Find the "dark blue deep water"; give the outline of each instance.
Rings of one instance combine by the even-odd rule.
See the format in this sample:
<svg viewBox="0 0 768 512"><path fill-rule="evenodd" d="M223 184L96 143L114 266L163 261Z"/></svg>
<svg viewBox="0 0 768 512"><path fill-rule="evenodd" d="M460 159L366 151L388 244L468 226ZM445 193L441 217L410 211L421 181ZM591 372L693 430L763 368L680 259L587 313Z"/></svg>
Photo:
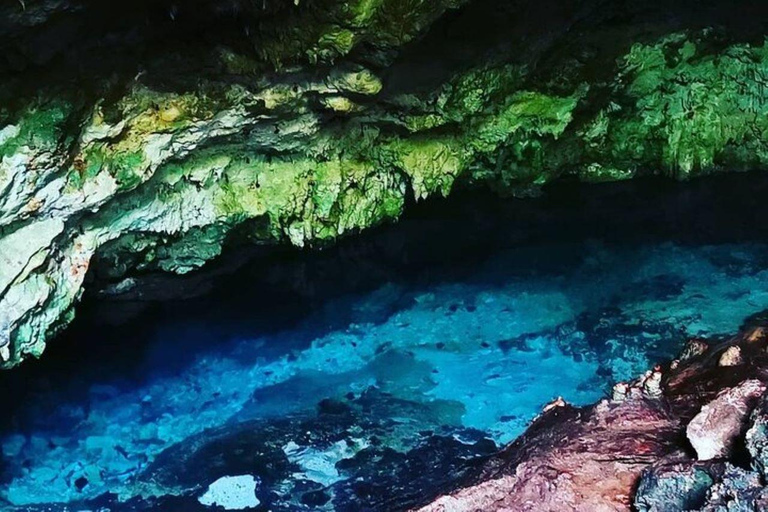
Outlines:
<svg viewBox="0 0 768 512"><path fill-rule="evenodd" d="M588 404L603 397L614 382L636 376L658 360L673 357L687 337L724 335L737 329L746 317L768 309L768 253L765 198L768 181L756 174L705 179L684 185L660 181L595 186L559 185L535 199L501 200L470 193L413 207L402 223L381 228L321 251L261 250L245 255L236 248L225 261L187 280L164 281L147 275L147 288L168 299L144 302L87 297L76 323L52 344L42 359L2 376L0 503L23 510L198 510L220 505L278 510L396 510L416 504L471 469L476 459L518 436L546 403L559 396L574 404Z"/></svg>

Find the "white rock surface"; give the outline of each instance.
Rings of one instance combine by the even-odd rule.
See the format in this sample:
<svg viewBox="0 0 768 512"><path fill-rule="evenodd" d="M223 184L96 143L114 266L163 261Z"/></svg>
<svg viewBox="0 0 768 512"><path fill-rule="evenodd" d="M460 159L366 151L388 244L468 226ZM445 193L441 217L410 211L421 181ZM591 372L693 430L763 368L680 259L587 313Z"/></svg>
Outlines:
<svg viewBox="0 0 768 512"><path fill-rule="evenodd" d="M757 380L748 380L735 387L726 389L707 405L703 406L701 410L691 421L687 427L686 433L688 438L695 450L699 460L708 460L729 456L738 437L742 435L746 426L746 421L757 400L765 391L765 385Z"/></svg>

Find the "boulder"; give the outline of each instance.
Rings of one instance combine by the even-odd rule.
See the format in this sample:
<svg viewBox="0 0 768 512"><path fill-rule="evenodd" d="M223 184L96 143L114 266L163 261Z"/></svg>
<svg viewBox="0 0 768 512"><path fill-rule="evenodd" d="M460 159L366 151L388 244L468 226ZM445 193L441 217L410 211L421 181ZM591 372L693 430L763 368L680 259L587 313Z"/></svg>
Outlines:
<svg viewBox="0 0 768 512"><path fill-rule="evenodd" d="M700 412L695 416L687 426L686 433L688 439L695 450L699 460L708 460L730 456L737 440L745 431L747 427L747 420L758 399L765 392L765 386L762 382L752 379L743 382L737 386L726 389L718 394L716 398L702 407Z"/></svg>

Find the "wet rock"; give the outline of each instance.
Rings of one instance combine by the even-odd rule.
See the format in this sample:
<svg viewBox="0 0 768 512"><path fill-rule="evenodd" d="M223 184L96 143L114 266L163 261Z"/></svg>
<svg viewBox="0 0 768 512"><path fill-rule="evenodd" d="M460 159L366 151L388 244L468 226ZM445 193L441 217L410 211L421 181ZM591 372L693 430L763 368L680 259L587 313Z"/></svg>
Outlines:
<svg viewBox="0 0 768 512"><path fill-rule="evenodd" d="M712 401L703 407L688 425L686 431L687 437L696 451L699 460L708 460L716 458L722 458L730 456L737 440L745 431L747 427L746 421L761 394L767 389L762 382L757 380L748 380L736 387L724 390Z"/></svg>
<svg viewBox="0 0 768 512"><path fill-rule="evenodd" d="M545 405L543 409L543 414L557 408L562 407L567 407L568 405L562 397L557 397L556 399L549 403Z"/></svg>
<svg viewBox="0 0 768 512"><path fill-rule="evenodd" d="M768 329L763 326L756 326L746 333L744 337L745 341L750 344L764 343L768 337Z"/></svg>
<svg viewBox="0 0 768 512"><path fill-rule="evenodd" d="M188 439L161 452L154 461L139 477L140 481L150 482L159 487L180 489L191 491L201 488L222 477L235 474L256 474L262 482L268 485L282 478L289 473L289 463L279 443L282 439L274 434L278 426L246 422L242 424L214 429Z"/></svg>
<svg viewBox="0 0 768 512"><path fill-rule="evenodd" d="M650 400L638 399L615 404L602 402L589 411L582 411L568 406L555 408L543 414L524 435L493 460L473 485L440 498L421 510L426 511L467 510L563 511L570 510L628 510L631 500L629 491L646 464L655 461L664 454L675 433L671 419ZM613 425L610 430L597 425Z"/></svg>
<svg viewBox="0 0 768 512"><path fill-rule="evenodd" d="M2 451L2 455L5 457L17 457L21 452L23 448L27 441L26 437L20 434L16 434L4 440L0 447Z"/></svg>
<svg viewBox="0 0 768 512"><path fill-rule="evenodd" d="M323 399L318 405L318 410L320 414L337 415L342 415L350 413L350 407L346 404L338 400L330 399Z"/></svg>
<svg viewBox="0 0 768 512"><path fill-rule="evenodd" d="M89 482L87 478L83 476L77 478L74 483L76 488L80 491L84 489L88 484Z"/></svg>
<svg viewBox="0 0 768 512"><path fill-rule="evenodd" d="M688 511L711 512L756 512L765 510L768 505L768 492L757 473L740 468L726 462L700 462L687 460L686 454L680 452L652 466L645 471L636 493L634 504L638 512L677 512Z"/></svg>
<svg viewBox="0 0 768 512"><path fill-rule="evenodd" d="M480 432L466 429L450 429L441 433L425 432L412 444L398 445L398 451L390 447L402 434L397 429L412 428L390 420L395 415L417 419L421 415L432 415L430 407L381 395L375 391L367 391L350 401L339 414L329 413L318 407L315 413L229 424L202 432L164 450L136 480L137 487L152 489L152 495L163 496L163 505L173 494L177 498L200 498L213 482L233 476L252 475L258 482L257 495L261 509L283 512L300 510L377 511L405 510L422 503L424 495L432 495L473 471L489 456L497 451L497 446ZM164 509L150 500L139 500L132 510L144 512ZM178 510L199 510L184 503ZM435 430L444 430L441 420L436 420ZM173 502L166 510L176 510Z"/></svg>
<svg viewBox="0 0 768 512"><path fill-rule="evenodd" d="M325 505L331 498L326 492L318 490L305 493L301 498L301 503L311 507L321 507Z"/></svg>
<svg viewBox="0 0 768 512"><path fill-rule="evenodd" d="M356 477L335 484L332 488L334 509L343 512L356 512L361 510L382 511L410 510L423 503L426 497L431 497L477 470L486 458L497 451L496 444L489 440L481 438L473 442L433 434L413 449L403 454L387 448L370 447L339 465L346 471L354 471Z"/></svg>

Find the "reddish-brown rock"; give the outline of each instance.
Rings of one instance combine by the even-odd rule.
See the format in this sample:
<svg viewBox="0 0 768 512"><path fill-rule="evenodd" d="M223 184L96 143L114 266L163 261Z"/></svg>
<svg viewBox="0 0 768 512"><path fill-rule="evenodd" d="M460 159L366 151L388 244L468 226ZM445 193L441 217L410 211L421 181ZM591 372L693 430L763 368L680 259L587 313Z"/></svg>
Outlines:
<svg viewBox="0 0 768 512"><path fill-rule="evenodd" d="M696 454L686 440L686 429L694 418L698 418L691 428L696 433L699 450L710 443L718 454L729 457L731 444L749 428L749 414L768 383L768 357L763 336L755 335L764 331L753 326L721 345L696 340L695 347L673 364L656 368L636 381L614 390L613 400L604 400L590 407L576 408L567 405L550 408L534 421L524 435L487 461L483 468L469 478L458 488L439 497L419 510L423 512L493 511L536 512L662 510L651 503L670 489L690 489L691 496L685 498L715 504L728 486L737 486L722 462L710 467L708 462L696 462ZM737 366L721 366L721 360L724 353L739 353L741 360ZM644 474L647 497L635 503L637 489ZM760 480L746 470L742 480L752 485ZM701 476L706 469L712 476L693 483L683 479ZM749 488L750 496L762 496L763 488Z"/></svg>

